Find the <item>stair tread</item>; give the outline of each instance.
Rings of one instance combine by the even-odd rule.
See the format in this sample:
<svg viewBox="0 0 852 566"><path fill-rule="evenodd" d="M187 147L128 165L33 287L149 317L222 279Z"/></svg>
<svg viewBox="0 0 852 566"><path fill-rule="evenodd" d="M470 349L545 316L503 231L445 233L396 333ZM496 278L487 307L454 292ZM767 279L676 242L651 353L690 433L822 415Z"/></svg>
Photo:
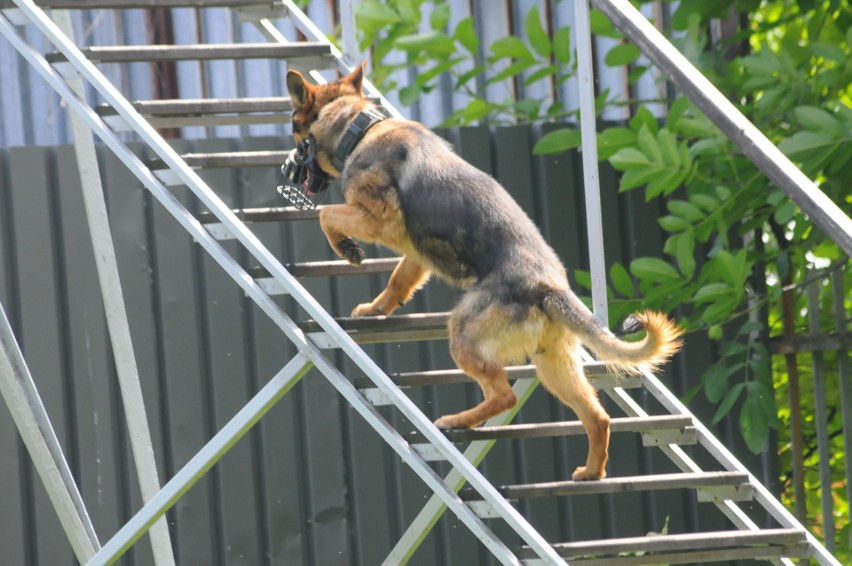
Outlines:
<svg viewBox="0 0 852 566"><path fill-rule="evenodd" d="M285 59L290 58L331 56L330 46L326 43L314 42L302 42L289 44L269 43L205 44L159 45L93 46L81 49L91 61L108 62L171 61L190 60L265 58ZM62 53L51 53L46 55L47 60L51 62L66 60Z"/></svg>
<svg viewBox="0 0 852 566"><path fill-rule="evenodd" d="M564 558L608 556L606 563L618 564L622 563L619 555L627 553L662 553L670 551L685 551L695 554L708 551L731 549L750 549L764 547L768 552L773 546L790 547L806 545L806 532L794 529L765 529L758 531L718 531L678 534L655 535L553 544L554 549ZM518 550L519 559L533 558L537 555L528 547L523 547ZM625 556L624 562L629 562L637 556ZM778 556L777 552L769 556Z"/></svg>
<svg viewBox="0 0 852 566"><path fill-rule="evenodd" d="M401 330L426 330L446 328L450 312L435 312L433 313L419 313L400 315L365 317L344 317L335 319L344 330L352 334L376 332L389 332ZM298 323L303 332L323 332L322 328L316 321L309 320Z"/></svg>
<svg viewBox="0 0 852 566"><path fill-rule="evenodd" d="M226 7L241 8L251 6L276 6L275 2L260 0L34 0L38 6L44 8L73 9L123 9L146 8L195 7L199 8L210 7ZM0 7L14 7L12 3L7 0L2 0Z"/></svg>
<svg viewBox="0 0 852 566"><path fill-rule="evenodd" d="M658 490L727 486L747 485L749 476L743 472L696 472L608 478L594 481L574 481L570 480L501 486L497 488L505 498L514 499L566 496ZM463 500L477 500L482 497L474 490L468 488L458 493Z"/></svg>
<svg viewBox="0 0 852 566"><path fill-rule="evenodd" d="M255 208L235 209L231 211L236 217L244 222L256 222L257 218L261 217L266 221L271 221L272 217L276 221L305 220L311 220L318 219L320 211L328 205L321 205L312 210L301 210L294 207L277 207ZM208 224L219 223L219 219L213 214L209 212L200 212L197 217L202 224Z"/></svg>
<svg viewBox="0 0 852 566"><path fill-rule="evenodd" d="M334 260L285 264L285 268L296 277L314 277L348 275L359 275L378 273L391 273L398 264L401 258L396 257L392 258L375 258L363 260L359 267L342 260ZM248 270L249 275L256 279L270 276L268 271L260 266Z"/></svg>
<svg viewBox="0 0 852 566"><path fill-rule="evenodd" d="M561 422L528 423L497 426L486 426L470 429L458 429L444 431L447 438L453 442L461 443L481 440L525 438L536 438L585 434L585 430L580 421L565 421ZM611 433L628 432L649 432L662 430L681 429L692 426L693 422L690 417L675 415L659 415L661 416L612 418L610 426ZM415 432L406 435L406 440L410 443L425 442L420 434Z"/></svg>
<svg viewBox="0 0 852 566"><path fill-rule="evenodd" d="M285 161L290 150L270 150L266 151L225 152L213 153L189 153L181 155L183 159L190 167L205 168L250 167L280 167ZM169 167L160 159L149 160L148 165L152 170L165 169ZM273 213L285 207L276 208L256 209Z"/></svg>
<svg viewBox="0 0 852 566"><path fill-rule="evenodd" d="M201 115L222 114L257 113L275 113L286 114L289 120L289 114L292 110L292 105L290 97L246 97L241 98L166 99L154 100L138 100L132 102L133 107L142 114L159 117L195 116ZM117 115L116 109L106 103L95 108L98 114L104 116Z"/></svg>

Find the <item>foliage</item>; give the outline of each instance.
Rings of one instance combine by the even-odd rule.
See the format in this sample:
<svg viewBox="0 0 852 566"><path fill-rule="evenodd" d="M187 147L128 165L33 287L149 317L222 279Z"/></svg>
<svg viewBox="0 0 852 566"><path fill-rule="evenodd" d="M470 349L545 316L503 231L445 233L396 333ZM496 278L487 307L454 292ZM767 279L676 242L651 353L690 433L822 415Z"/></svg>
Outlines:
<svg viewBox="0 0 852 566"><path fill-rule="evenodd" d="M667 235L664 258L637 258L627 266L615 264L610 271L610 310L612 323L641 304L684 312L682 324L689 332L704 332L718 344L718 359L687 397L701 393L717 407L714 423L735 412L745 444L756 454L766 447L771 429L777 427L784 458L788 441L786 399L784 362L768 352L767 336L781 334L781 294L785 286L798 298L793 313L796 328L806 329L807 308L801 304L804 286L815 269L849 264L849 259L686 98L672 100L666 119L660 123L647 108L637 104L630 123L604 129L598 136L599 157L621 172L619 191L643 190L646 199L665 198L667 212L658 222ZM852 209L852 7L848 0L714 0L710 2L680 2L672 17L677 47L846 213ZM470 98L469 106L451 116L445 124L559 121L573 116L558 103L515 96L524 87L544 80L555 86L575 75L576 62L569 48L571 30L566 27L546 32L535 7L527 13L521 33L481 46L469 17L450 27L451 11L443 0L400 0L391 4L368 0L359 5L362 48L373 49L374 76L384 88L396 88L391 73L415 65L423 71L398 94L405 105L440 85L440 76L450 76L455 89ZM710 49L706 31L711 17L727 17L733 7L744 25L740 34ZM570 126L545 135L534 148L537 154L559 153L580 145L580 132ZM637 64L638 50L623 41L605 55L607 65L627 65L631 81L646 70ZM621 38L601 14L593 10L592 32L609 37ZM496 84L506 85L506 98L498 102L486 97L486 87ZM406 59L393 64L385 61L393 49L402 49ZM605 91L597 100L598 109L615 103ZM833 303L827 287L820 287L820 300L827 306ZM838 508L846 508L845 493L836 490ZM846 269L845 288L852 289L852 269ZM803 407L813 415L813 399L806 396ZM588 283L584 273L577 273L578 284ZM831 463L842 473L842 457ZM836 410L831 426L840 427ZM423 31L427 12L429 31ZM819 482L809 475L809 486Z"/></svg>

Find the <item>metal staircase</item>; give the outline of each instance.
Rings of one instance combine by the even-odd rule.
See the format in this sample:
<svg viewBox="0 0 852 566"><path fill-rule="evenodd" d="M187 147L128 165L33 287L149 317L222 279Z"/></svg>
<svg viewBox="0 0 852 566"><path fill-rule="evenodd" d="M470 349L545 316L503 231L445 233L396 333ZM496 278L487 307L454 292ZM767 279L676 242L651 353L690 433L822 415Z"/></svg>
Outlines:
<svg viewBox="0 0 852 566"><path fill-rule="evenodd" d="M298 349L298 353L163 487L150 495L138 513L99 549L89 533L68 529L72 541L85 537L84 543L73 545L81 563L106 564L114 562L309 370L314 366L435 493L387 557L385 564L406 563L444 510L449 508L502 564L603 564L690 563L760 558L784 565L808 556L823 564L839 564L652 374L624 378L607 374L601 365L587 357L586 370L591 382L621 408L623 415L612 415L612 434L640 434L647 450L661 450L681 472L641 477L615 477L593 482L558 482L495 486L476 468L497 441L584 434L580 422L509 424L538 385L531 365L509 369L519 401L516 407L476 430L441 433L405 393L408 389L433 384L449 387L466 379L457 369L387 375L358 345L365 343L445 339L447 313L432 313L358 319L333 319L296 278L390 273L398 259L372 259L355 268L341 261L319 261L282 265L250 230L256 222L314 221L318 213L282 208L230 210L198 176L196 169L232 167L278 167L285 159L282 151L177 155L154 128L165 127L265 124L287 122L291 105L288 98L224 100L165 100L130 102L97 69L103 63L253 58L283 59L322 82L321 69L347 70L341 54L290 0L44 0L10 0L1 12L0 32L64 99L84 126L100 138ZM731 530L576 542L546 541L514 504L520 499L645 491L651 490L688 490L723 513L731 523ZM99 9L228 6L259 29L270 43L229 45L76 47L67 26L60 27L64 10ZM308 41L289 44L270 19L288 16ZM56 48L44 57L27 42L20 26L33 26ZM188 187L208 211L195 216L172 194L172 187ZM133 132L156 157L145 163L130 150L119 132ZM643 387L662 407L660 414L648 414L627 390ZM698 444L717 464L703 469L680 446ZM275 297L289 295L310 320L291 320ZM246 270L221 240L236 240L256 267ZM335 352L341 352L359 368L359 376L344 376L334 362ZM390 405L410 427L399 431L377 408ZM96 91L107 103L94 109L82 96L81 83ZM763 529L753 517L769 513L777 528ZM399 115L368 83L367 94L383 102L389 114ZM86 169L84 184L97 184L97 165ZM79 145L91 144L91 133L75 130ZM433 465L438 460L452 471L443 478ZM760 515L739 506L741 501L753 501Z"/></svg>

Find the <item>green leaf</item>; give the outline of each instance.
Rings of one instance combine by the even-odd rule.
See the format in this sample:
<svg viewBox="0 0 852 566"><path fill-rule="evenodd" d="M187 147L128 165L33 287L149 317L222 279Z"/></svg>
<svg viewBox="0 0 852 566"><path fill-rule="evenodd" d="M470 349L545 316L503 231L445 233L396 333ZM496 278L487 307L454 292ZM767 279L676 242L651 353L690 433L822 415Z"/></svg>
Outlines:
<svg viewBox="0 0 852 566"><path fill-rule="evenodd" d="M559 71L559 65L550 65L541 68L530 75L524 80L524 85L528 86L544 78L551 76L555 74Z"/></svg>
<svg viewBox="0 0 852 566"><path fill-rule="evenodd" d="M543 136L536 144L533 150L534 155L538 155L560 153L573 148L581 146L581 135L580 130L565 128L548 133Z"/></svg>
<svg viewBox="0 0 852 566"><path fill-rule="evenodd" d="M644 106L640 106L633 117L629 122L630 129L634 131L639 132L642 126L646 127L650 133L656 135L659 130L659 125L656 117Z"/></svg>
<svg viewBox="0 0 852 566"><path fill-rule="evenodd" d="M509 78L511 78L521 73L537 63L533 60L520 60L509 65L486 81L487 85L498 83Z"/></svg>
<svg viewBox="0 0 852 566"><path fill-rule="evenodd" d="M635 145L637 140L637 134L627 128L619 127L612 127L606 129L597 136L598 154L600 160L606 160L610 158L622 148Z"/></svg>
<svg viewBox="0 0 852 566"><path fill-rule="evenodd" d="M696 293L693 300L698 304L715 301L720 298L725 296L729 296L731 292L731 287L725 283L718 282L708 284L700 288Z"/></svg>
<svg viewBox="0 0 852 566"><path fill-rule="evenodd" d="M624 297L630 298L634 296L634 286L633 281L625 267L619 263L614 263L610 269L610 279L615 290Z"/></svg>
<svg viewBox="0 0 852 566"><path fill-rule="evenodd" d="M661 167L652 164L641 168L636 168L628 170L623 174L619 184L619 192L623 192L640 186L657 177L661 172Z"/></svg>
<svg viewBox="0 0 852 566"><path fill-rule="evenodd" d="M558 29L553 36L553 53L556 61L562 65L569 65L571 62L571 48L570 50L571 34L570 29L567 25Z"/></svg>
<svg viewBox="0 0 852 566"><path fill-rule="evenodd" d="M538 10L535 6L528 12L525 22L525 30L531 45L536 52L543 58L550 58L552 47L547 33L542 26Z"/></svg>
<svg viewBox="0 0 852 566"><path fill-rule="evenodd" d="M622 36L614 27L610 20L599 9L592 9L590 12L590 28L593 35L612 38L616 39L620 39Z"/></svg>
<svg viewBox="0 0 852 566"><path fill-rule="evenodd" d="M359 26L371 27L379 27L389 24L400 23L402 20L397 12L389 6L383 3L376 1L369 1L356 4L356 16Z"/></svg>
<svg viewBox="0 0 852 566"><path fill-rule="evenodd" d="M476 57L479 46L479 40L475 30L473 19L469 17L460 21L456 27L454 34L454 38L472 55Z"/></svg>
<svg viewBox="0 0 852 566"><path fill-rule="evenodd" d="M451 14L451 9L450 4L446 3L436 4L433 9L430 15L430 25L433 30L439 31L444 29L449 21Z"/></svg>
<svg viewBox="0 0 852 566"><path fill-rule="evenodd" d="M528 60L533 59L533 56L527 47L518 37L513 36L509 36L497 40L491 44L490 50L496 59L507 58L512 58L522 60Z"/></svg>
<svg viewBox="0 0 852 566"><path fill-rule="evenodd" d="M605 55L605 64L610 67L616 67L631 64L642 54L634 44L624 43L615 46Z"/></svg>
<svg viewBox="0 0 852 566"><path fill-rule="evenodd" d="M680 279L678 272L668 263L658 258L639 258L631 262L630 266L630 270L637 278L650 281L663 282Z"/></svg>
<svg viewBox="0 0 852 566"><path fill-rule="evenodd" d="M679 200L671 200L667 202L667 208L671 213L688 221L694 223L698 222L704 219L706 216L704 212L696 206L687 201Z"/></svg>
<svg viewBox="0 0 852 566"><path fill-rule="evenodd" d="M752 395L750 391L741 409L739 421L740 429L747 446L754 454L760 453L765 447L768 441L769 433L769 422L766 417L766 413L762 400Z"/></svg>
<svg viewBox="0 0 852 566"><path fill-rule="evenodd" d="M422 90L415 85L411 85L404 87L399 90L399 97L400 103L404 106L409 106L415 102L419 97L422 91Z"/></svg>
<svg viewBox="0 0 852 566"><path fill-rule="evenodd" d="M791 201L787 201L777 208L773 216L775 221L780 225L784 225L791 221L795 215L798 209L795 203Z"/></svg>
<svg viewBox="0 0 852 566"><path fill-rule="evenodd" d="M706 212L710 213L717 209L720 204L718 200L711 196L706 194L695 194L690 196L688 201L698 206Z"/></svg>
<svg viewBox="0 0 852 566"><path fill-rule="evenodd" d="M731 388L718 408L712 420L712 424L716 424L724 418L731 410L738 399L745 386L745 383L738 383Z"/></svg>
<svg viewBox="0 0 852 566"><path fill-rule="evenodd" d="M817 132L828 132L842 135L844 130L843 126L838 118L822 108L811 106L797 106L793 112L796 118L804 128Z"/></svg>
<svg viewBox="0 0 852 566"><path fill-rule="evenodd" d="M418 53L422 51L426 51L435 54L449 55L455 52L455 48L453 40L443 32L433 31L405 35L396 39L395 46L400 49L413 53Z"/></svg>
<svg viewBox="0 0 852 566"><path fill-rule="evenodd" d="M679 269L686 279L691 279L695 272L696 264L694 257L695 240L694 235L694 231L688 230L678 235L678 242L676 246L676 257Z"/></svg>
<svg viewBox="0 0 852 566"><path fill-rule="evenodd" d="M644 153L633 147L626 147L615 153L609 160L614 168L621 171L641 168L647 166L650 162Z"/></svg>
<svg viewBox="0 0 852 566"><path fill-rule="evenodd" d="M721 322L726 317L732 313L737 304L736 299L732 296L728 295L719 298L719 300L713 303L704 310L701 316L702 320L710 324Z"/></svg>
<svg viewBox="0 0 852 566"><path fill-rule="evenodd" d="M657 139L648 127L647 125L642 125L637 135L637 143L643 153L648 156L650 161L659 164L663 164L664 162L662 150L659 145Z"/></svg>
<svg viewBox="0 0 852 566"><path fill-rule="evenodd" d="M671 131L665 128L661 128L657 135L657 140L662 153L662 158L663 162L673 167L678 168L681 166L677 143L674 136Z"/></svg>
<svg viewBox="0 0 852 566"><path fill-rule="evenodd" d="M692 228L692 224L682 218L672 215L668 215L658 219L658 222L662 228L668 232L680 232Z"/></svg>
<svg viewBox="0 0 852 566"><path fill-rule="evenodd" d="M580 286L586 289L591 289L592 285L590 272L583 270L577 269L573 271L574 281Z"/></svg>
<svg viewBox="0 0 852 566"><path fill-rule="evenodd" d="M727 382L729 374L724 363L720 361L711 366L704 374L704 385L705 395L710 402L717 403L723 399L727 391Z"/></svg>
<svg viewBox="0 0 852 566"><path fill-rule="evenodd" d="M660 174L651 179L646 188L645 200L647 202L661 194L669 194L679 187L688 174L688 172L670 168L666 168L660 167Z"/></svg>

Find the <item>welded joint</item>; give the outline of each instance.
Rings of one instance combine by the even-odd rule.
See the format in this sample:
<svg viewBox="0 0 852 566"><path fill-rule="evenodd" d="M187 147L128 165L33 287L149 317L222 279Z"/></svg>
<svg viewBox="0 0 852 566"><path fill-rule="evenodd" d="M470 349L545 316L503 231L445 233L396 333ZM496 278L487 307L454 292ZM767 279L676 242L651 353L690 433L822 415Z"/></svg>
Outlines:
<svg viewBox="0 0 852 566"><path fill-rule="evenodd" d="M229 231L223 224L219 223L204 224L205 229L217 240L220 241L233 240L237 237Z"/></svg>
<svg viewBox="0 0 852 566"><path fill-rule="evenodd" d="M367 401L374 406L386 406L394 404L393 402L384 392L377 388L369 388L361 391L362 394Z"/></svg>
<svg viewBox="0 0 852 566"><path fill-rule="evenodd" d="M161 169L152 172L163 185L170 187L180 186L185 185L184 181L176 174L176 172L170 169Z"/></svg>
<svg viewBox="0 0 852 566"><path fill-rule="evenodd" d="M418 454L422 459L429 462L442 461L446 461L446 456L435 446L431 444L413 444L411 446L412 450Z"/></svg>
<svg viewBox="0 0 852 566"><path fill-rule="evenodd" d="M755 488L750 484L742 484L738 485L730 485L706 487L697 489L697 501L704 503L720 503L724 501L750 501L754 498Z"/></svg>
<svg viewBox="0 0 852 566"><path fill-rule="evenodd" d="M115 132L126 132L134 130L133 126L128 123L122 116L118 115L114 115L110 116L106 116L101 118L107 126Z"/></svg>
<svg viewBox="0 0 852 566"><path fill-rule="evenodd" d="M327 332L312 332L305 335L321 350L326 350L339 348L339 346Z"/></svg>
<svg viewBox="0 0 852 566"><path fill-rule="evenodd" d="M241 23L251 23L266 19L279 19L285 17L289 14L289 9L285 6L281 4L264 4L262 5L248 6L236 9Z"/></svg>
<svg viewBox="0 0 852 566"><path fill-rule="evenodd" d="M693 445L698 443L698 435L697 430L693 425L679 429L668 429L645 432L642 433L643 447L665 446L674 444L679 445Z"/></svg>
<svg viewBox="0 0 852 566"><path fill-rule="evenodd" d="M484 500L476 500L472 501L467 501L466 504L476 515L483 519L501 518L501 516L494 507L488 502Z"/></svg>
<svg viewBox="0 0 852 566"><path fill-rule="evenodd" d="M285 295L289 294L288 290L280 283L275 279L271 277L257 278L255 281L262 290L271 296L280 295Z"/></svg>

